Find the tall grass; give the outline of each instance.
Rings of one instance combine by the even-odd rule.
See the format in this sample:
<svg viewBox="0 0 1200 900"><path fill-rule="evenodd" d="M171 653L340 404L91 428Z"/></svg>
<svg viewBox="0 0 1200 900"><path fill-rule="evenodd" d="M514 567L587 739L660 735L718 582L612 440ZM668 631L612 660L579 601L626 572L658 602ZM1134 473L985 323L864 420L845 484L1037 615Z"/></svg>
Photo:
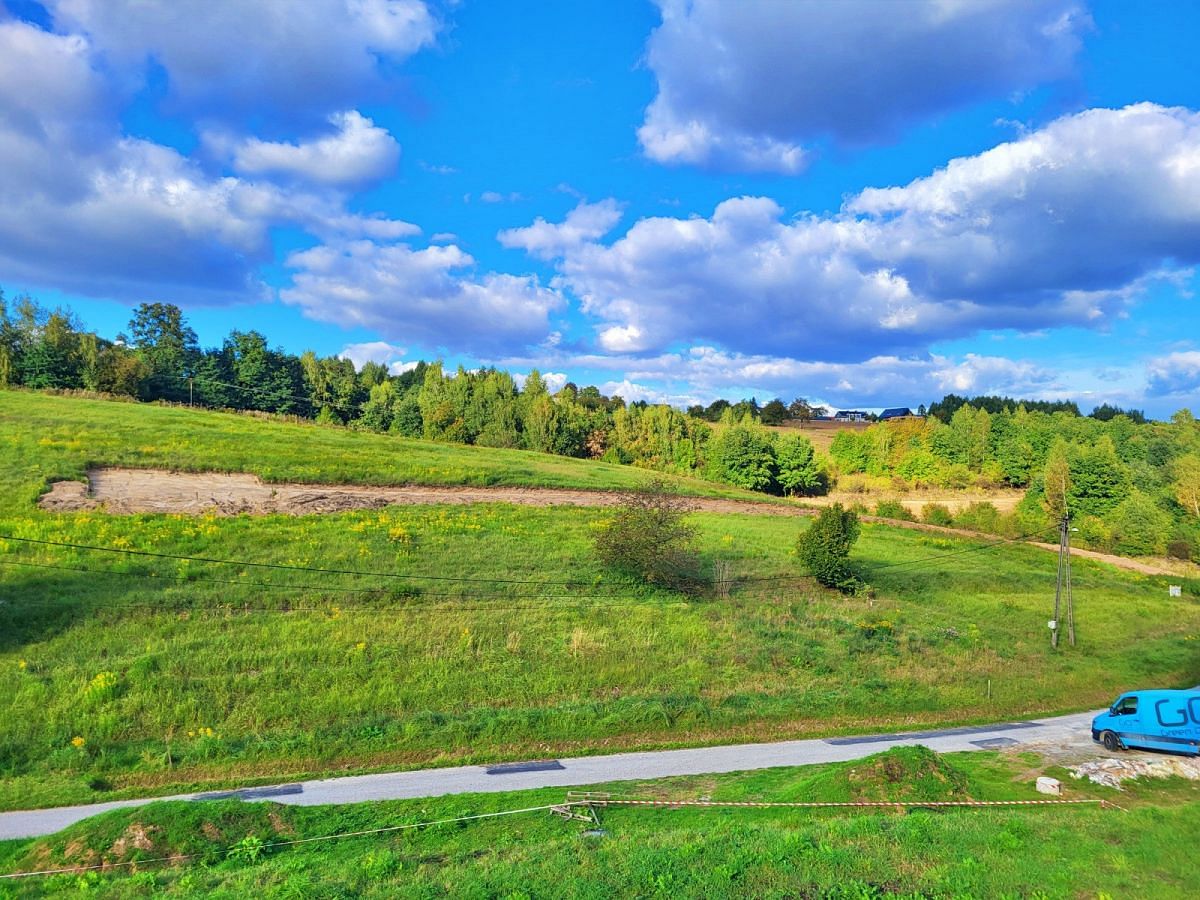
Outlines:
<svg viewBox="0 0 1200 900"><path fill-rule="evenodd" d="M1053 595L1054 556L1015 545L947 557L978 544L879 525L866 527L853 555L875 597L845 599L800 578L792 549L802 522L774 517L695 515L706 570L728 565L734 585L730 595L693 598L623 580L596 564L591 544L604 510L505 506L409 507L311 517L58 516L37 511L32 501L47 477L139 453L132 435L169 445L167 422L154 439L132 420L112 442L98 415L109 408L178 416L179 458L198 468L233 445L257 471L331 478L364 439L362 481L391 471L369 468L374 437L332 433L347 443L326 460L322 446L295 449L316 426L284 427L269 440L250 431L234 440L220 416L110 404L84 405L80 419L0 431L0 534L195 556L392 573L403 578L332 576L89 553L0 540L0 808L46 805L248 780L457 761L476 761L995 719L1093 707L1132 687L1200 682L1200 611L1192 600L1169 599L1164 582L1085 562L1075 565L1078 648L1051 652L1046 627ZM506 580L422 581L419 576Z"/></svg>

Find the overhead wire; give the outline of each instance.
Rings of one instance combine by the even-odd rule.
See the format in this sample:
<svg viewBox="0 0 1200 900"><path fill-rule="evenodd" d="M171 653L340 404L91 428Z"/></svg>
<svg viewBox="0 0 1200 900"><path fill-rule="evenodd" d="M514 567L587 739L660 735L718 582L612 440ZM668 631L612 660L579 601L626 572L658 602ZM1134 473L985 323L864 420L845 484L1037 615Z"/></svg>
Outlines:
<svg viewBox="0 0 1200 900"><path fill-rule="evenodd" d="M193 382L229 388L274 399L284 399L293 400L316 407L328 406L347 412L362 412L366 407L367 403L355 403L351 401L325 400L319 401L312 397L273 390L267 388L236 384L196 375L192 376L158 374L150 376L150 380L185 382Z"/></svg>
<svg viewBox="0 0 1200 900"><path fill-rule="evenodd" d="M100 552L215 564L323 574L346 575L399 579L445 581L449 582L561 586L568 587L584 587L584 583L576 580L572 581L521 579L501 577L486 577L446 576L366 570L326 568L280 563L258 562L166 553L128 548L109 547L37 538L0 534L0 541L11 541L95 552Z"/></svg>
<svg viewBox="0 0 1200 900"><path fill-rule="evenodd" d="M126 548L109 547L0 534L0 541L11 541L93 552L100 552L203 563L299 572L324 575L344 575L420 581L432 581L471 584L501 584L531 586L572 587L584 587L586 583L578 580L519 579L503 577L478 577L435 575L412 573L384 572L375 570L340 569L174 554ZM879 565L870 566L871 572L921 564L949 558L983 552L1050 533L1050 528L947 553ZM810 577L801 573L771 576L751 576L734 579L740 583L761 583L802 580ZM327 588L333 590L353 592L379 589ZM254 584L246 581L228 581L232 584ZM304 586L303 590L321 590ZM421 595L430 596L434 595L423 591ZM267 582L258 585L271 587ZM223 580L205 579L223 583Z"/></svg>
<svg viewBox="0 0 1200 900"><path fill-rule="evenodd" d="M66 566L20 560L0 560L0 566L18 566L80 573L139 578L162 582L167 586L182 587L192 583L208 583L313 593L390 594L393 589L386 587L371 587L353 588L333 586L323 586L227 579L218 579L188 575L182 578L168 574L141 572L126 572L108 569ZM458 592L432 591L416 588L414 592L400 595L414 600L431 597L465 599L508 599L513 597L511 592L490 595L474 593L470 597ZM563 593L559 594L537 594L540 599L606 599L612 596L607 594L591 594ZM362 604L362 608L379 608L373 604Z"/></svg>

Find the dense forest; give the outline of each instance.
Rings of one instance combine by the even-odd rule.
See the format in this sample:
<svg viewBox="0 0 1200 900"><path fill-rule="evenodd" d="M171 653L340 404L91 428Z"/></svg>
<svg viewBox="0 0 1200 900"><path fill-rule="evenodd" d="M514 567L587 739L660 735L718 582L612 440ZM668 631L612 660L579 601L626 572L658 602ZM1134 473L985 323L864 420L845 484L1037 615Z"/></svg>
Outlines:
<svg viewBox="0 0 1200 900"><path fill-rule="evenodd" d="M983 503L953 522L1005 534L1035 533L1069 512L1083 545L1129 553L1200 557L1200 426L1186 409L1167 422L1148 422L1142 412L1103 405L1084 417L1073 402L948 395L921 410L929 415L887 421L837 433L827 455L817 453L801 428L772 429L766 425L801 425L826 412L801 400L717 402L685 411L606 396L596 387L568 383L552 395L536 370L519 386L511 373L492 369L445 371L440 362L422 363L397 375L370 361L357 370L347 358L285 353L256 331L231 331L220 347L202 349L178 306L144 303L135 310L126 333L109 340L88 331L69 310L47 310L27 296L7 302L0 291L0 386L87 391L214 408L260 411L430 440L531 450L640 466L666 472L695 475L767 493L811 496L835 488L865 496L879 490L1016 488L1027 492L1016 512L1005 517ZM925 518L949 525L949 513L930 506ZM902 515L903 509L885 504L880 513Z"/></svg>

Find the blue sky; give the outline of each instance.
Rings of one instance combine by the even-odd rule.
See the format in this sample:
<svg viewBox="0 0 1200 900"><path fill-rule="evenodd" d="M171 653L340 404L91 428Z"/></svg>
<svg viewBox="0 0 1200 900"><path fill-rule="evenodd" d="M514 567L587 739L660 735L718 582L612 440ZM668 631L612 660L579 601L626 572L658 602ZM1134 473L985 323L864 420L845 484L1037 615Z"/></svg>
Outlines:
<svg viewBox="0 0 1200 900"><path fill-rule="evenodd" d="M91 327L115 336L139 301L177 302L208 346L234 328L257 328L282 347L406 365L419 358L547 372L632 398L688 403L747 396L802 396L837 407L917 406L951 391L1114 402L1161 416L1200 403L1200 277L1200 6L1057 0L774 2L432 2L389 0L148 2L129 0L0 1L0 288L72 306Z"/></svg>

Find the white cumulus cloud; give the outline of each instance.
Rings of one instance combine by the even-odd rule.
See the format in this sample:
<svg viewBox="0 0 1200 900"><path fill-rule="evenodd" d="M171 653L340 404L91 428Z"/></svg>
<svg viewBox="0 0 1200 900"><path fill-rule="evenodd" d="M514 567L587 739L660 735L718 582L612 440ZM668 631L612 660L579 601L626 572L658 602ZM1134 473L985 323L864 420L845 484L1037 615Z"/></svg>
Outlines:
<svg viewBox="0 0 1200 900"><path fill-rule="evenodd" d="M56 27L85 35L112 68L135 81L151 61L166 72L170 100L175 106L211 119L225 119L250 114L285 120L322 118L331 112L347 108L382 90L385 80L380 60L395 63L432 43L440 26L427 5L419 0L253 0L172 0L163 3L140 0L47 0Z"/></svg>
<svg viewBox="0 0 1200 900"><path fill-rule="evenodd" d="M662 162L695 164L730 169L795 173L807 165L808 147L827 138L854 146L888 141L909 124L983 98L997 97L1070 75L1090 18L1076 0L974 0L970 2L912 0L901 5L885 0L840 0L836 3L704 0L658 0L663 22L649 38L645 59L658 80L658 90L638 135L647 156Z"/></svg>
<svg viewBox="0 0 1200 900"><path fill-rule="evenodd" d="M354 110L333 114L329 119L338 132L303 143L269 142L254 138L247 139L234 151L233 168L240 173L251 175L284 175L307 181L339 187L351 187L371 182L388 176L395 170L400 154L400 146L388 131Z"/></svg>
<svg viewBox="0 0 1200 900"><path fill-rule="evenodd" d="M351 360L356 370L360 370L368 362L373 362L389 366L402 358L406 352L405 348L382 341L372 341L345 345L337 356L341 358Z"/></svg>
<svg viewBox="0 0 1200 900"><path fill-rule="evenodd" d="M549 316L566 305L562 295L539 284L535 277L492 273L477 277L469 272L475 260L455 245L415 249L405 244L382 244L366 240L325 244L290 255L286 264L293 272L291 285L280 292L282 301L300 307L308 317L348 327L366 327L392 340L415 341L430 349L449 346L460 352L490 353L541 342L550 332Z"/></svg>
<svg viewBox="0 0 1200 900"><path fill-rule="evenodd" d="M1192 402L1200 402L1200 351L1183 351L1168 354L1152 361L1147 367L1147 393L1156 397L1192 398Z"/></svg>
<svg viewBox="0 0 1200 900"><path fill-rule="evenodd" d="M137 301L160 295L178 302L218 303L259 299L266 293L258 268L271 259L270 229L278 225L298 226L322 241L367 238L393 241L420 231L414 225L385 217L348 211L343 193L318 185L293 186L286 190L264 179L216 172L171 147L124 134L119 124L121 98L90 38L78 34L56 35L19 20L0 21L0 270L6 278L85 294Z"/></svg>
<svg viewBox="0 0 1200 900"><path fill-rule="evenodd" d="M556 255L562 280L593 319L599 345L611 351L650 352L683 341L717 344L739 352L833 360L860 360L883 354L923 354L932 342L994 327L1027 331L1069 325L1097 328L1124 312L1152 279L1173 277L1200 262L1200 113L1142 103L1122 109L1096 109L1060 118L1041 129L980 154L951 161L947 167L903 186L861 191L833 215L787 217L775 200L742 196L721 202L709 218L650 217L640 220L607 245L575 229L569 239L555 239L568 226L542 222L502 235L502 240L541 256Z"/></svg>
<svg viewBox="0 0 1200 900"><path fill-rule="evenodd" d="M562 223L552 224L539 216L531 226L509 229L499 232L498 239L503 246L511 248L520 248L537 257L548 259L561 255L589 241L595 241L609 232L621 218L621 207L615 200L611 198L591 204L582 201L568 213Z"/></svg>

